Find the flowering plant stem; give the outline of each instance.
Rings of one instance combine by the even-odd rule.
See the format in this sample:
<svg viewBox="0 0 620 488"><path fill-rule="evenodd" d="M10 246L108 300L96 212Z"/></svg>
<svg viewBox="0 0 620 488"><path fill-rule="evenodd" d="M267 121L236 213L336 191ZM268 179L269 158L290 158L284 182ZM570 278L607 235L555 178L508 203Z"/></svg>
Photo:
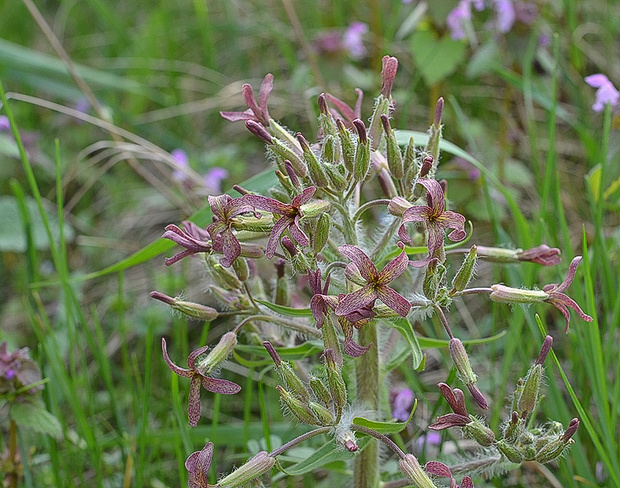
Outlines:
<svg viewBox="0 0 620 488"><path fill-rule="evenodd" d="M356 385L358 402L374 412L379 411L380 369L377 343L378 339L376 322L371 322L359 330L359 340L361 344L376 344L364 356L356 360ZM378 488L380 479L379 464L379 445L377 439L372 439L368 446L354 459L354 488Z"/></svg>

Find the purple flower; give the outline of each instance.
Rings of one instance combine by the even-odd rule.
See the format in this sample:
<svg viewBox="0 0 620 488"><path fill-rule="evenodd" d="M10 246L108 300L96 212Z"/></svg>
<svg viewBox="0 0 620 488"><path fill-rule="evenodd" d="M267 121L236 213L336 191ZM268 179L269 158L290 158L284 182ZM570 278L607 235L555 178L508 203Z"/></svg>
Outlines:
<svg viewBox="0 0 620 488"><path fill-rule="evenodd" d="M444 383L440 383L437 385L440 389L444 397L447 401L452 409L453 413L440 416L434 424L429 425L429 428L435 430L441 430L456 426L462 427L467 425L471 420L467 411L465 403L465 398L462 390L457 388L453 389L448 385Z"/></svg>
<svg viewBox="0 0 620 488"><path fill-rule="evenodd" d="M209 193L214 194L220 194L222 191L221 186L221 182L229 176L229 172L225 169L220 167L213 167L207 171L207 172L204 176L204 183Z"/></svg>
<svg viewBox="0 0 620 488"><path fill-rule="evenodd" d="M472 480L469 476L465 476L462 480L461 484L458 485L451 472L449 468L444 464L440 462L436 461L428 461L424 467L424 470L428 473L436 476L443 477L451 479L450 488L475 488Z"/></svg>
<svg viewBox="0 0 620 488"><path fill-rule="evenodd" d="M608 78L602 74L596 74L585 77L585 82L592 87L597 89L595 96L595 101L592 108L595 112L601 112L604 108L606 104L610 104L613 106L617 104L620 98L620 94Z"/></svg>
<svg viewBox="0 0 620 488"><path fill-rule="evenodd" d="M566 277L561 284L548 284L543 287L543 291L548 294L548 298L544 299L544 301L551 304L561 311L566 320L565 333L568 333L570 316L568 308L571 308L577 312L582 319L588 322L594 320L589 315L585 314L576 302L565 294L563 293L570 285L574 279L578 265L582 258L581 256L576 256L571 263Z"/></svg>
<svg viewBox="0 0 620 488"><path fill-rule="evenodd" d="M253 90L250 84L244 84L242 90L245 101L249 108L243 112L220 112L221 116L230 121L251 120L258 122L267 127L269 126L270 117L267 106L268 98L273 88L273 75L269 73L265 77L261 85L259 93L259 100L258 104L256 103Z"/></svg>
<svg viewBox="0 0 620 488"><path fill-rule="evenodd" d="M429 259L436 257L442 258L442 252L445 229L454 229L447 237L453 241L459 241L467 237L464 229L465 219L461 214L445 210L444 192L440 184L434 179L422 178L417 181L427 189L427 205L417 205L406 209L402 216L402 223L398 232L401 240L407 243L411 243L411 238L407 231L405 224L409 222L425 222L428 234L428 241ZM426 264L428 260L423 260L412 266Z"/></svg>
<svg viewBox="0 0 620 488"><path fill-rule="evenodd" d="M214 443L208 442L201 451L197 451L193 453L186 459L185 466L188 472L188 488L209 488L213 486L208 484L208 473L211 463L214 450Z"/></svg>
<svg viewBox="0 0 620 488"><path fill-rule="evenodd" d="M403 244L399 242L401 253L393 260L386 265L380 273L369 257L360 249L352 245L347 244L339 247L339 251L350 259L359 271L366 284L361 288L345 296L340 300L335 312L337 316L345 316L368 307L372 308L376 300L380 299L383 303L403 317L407 315L411 307L410 303L398 293L387 285L403 273L408 265L409 261Z"/></svg>
<svg viewBox="0 0 620 488"><path fill-rule="evenodd" d="M0 132L2 131L6 131L10 130L10 123L8 117L9 116L0 115Z"/></svg>
<svg viewBox="0 0 620 488"><path fill-rule="evenodd" d="M301 193L294 197L291 204L285 204L275 199L262 196L249 194L242 197L244 203L248 204L257 209L264 210L282 216L276 223L273 228L267 245L266 254L268 259L273 258L278 243L283 232L288 228L292 238L304 247L309 246L310 242L307 236L300 227L299 224L302 214L300 207L311 199L316 191L316 187L312 186L307 188Z"/></svg>
<svg viewBox="0 0 620 488"><path fill-rule="evenodd" d="M187 153L183 149L176 149L172 150L170 154L179 168L185 168L189 167L189 158ZM185 182L188 178L186 174L180 169L175 169L172 176L175 181L180 182Z"/></svg>
<svg viewBox="0 0 620 488"><path fill-rule="evenodd" d="M416 439L415 444L416 452L422 452L426 446L439 446L441 443L441 435L437 432L431 431L426 434L421 436Z"/></svg>
<svg viewBox="0 0 620 488"><path fill-rule="evenodd" d="M465 23L471 20L471 9L470 0L461 0L454 9L450 11L446 18L446 24L450 32L451 38L454 40L460 40L466 38Z"/></svg>
<svg viewBox="0 0 620 488"><path fill-rule="evenodd" d="M162 338L162 348L164 360L171 370L178 375L184 377L191 378L190 388L188 402L188 417L190 426L195 427L198 423L200 416L200 386L202 385L206 390L214 393L227 394L237 394L242 388L235 383L224 379L217 379L204 375L199 361L197 365L197 359L207 351L208 346L204 346L191 352L188 357L187 362L189 369L182 368L173 363L168 356L165 339Z"/></svg>
<svg viewBox="0 0 620 488"><path fill-rule="evenodd" d="M500 33L505 33L509 32L514 24L516 17L515 8L512 0L494 0L495 8L497 14L496 21L496 26Z"/></svg>
<svg viewBox="0 0 620 488"><path fill-rule="evenodd" d="M362 22L354 22L346 29L343 35L342 44L343 47L353 59L360 59L367 53L362 38L369 30L368 25Z"/></svg>
<svg viewBox="0 0 620 488"><path fill-rule="evenodd" d="M403 423L409 419L410 412L414 399L414 394L412 390L408 388L403 388L401 389L393 390L391 396L392 416Z"/></svg>
<svg viewBox="0 0 620 488"><path fill-rule="evenodd" d="M40 369L37 363L29 357L29 352L28 348L24 348L8 353L7 343L4 340L0 345L0 394L18 390L29 385L39 382L42 378ZM38 385L28 389L21 395L32 395L43 389L43 385Z"/></svg>
<svg viewBox="0 0 620 488"><path fill-rule="evenodd" d="M536 247L523 251L517 251L517 257L519 261L527 261L546 266L558 265L561 261L559 248L551 248L545 244L543 244Z"/></svg>

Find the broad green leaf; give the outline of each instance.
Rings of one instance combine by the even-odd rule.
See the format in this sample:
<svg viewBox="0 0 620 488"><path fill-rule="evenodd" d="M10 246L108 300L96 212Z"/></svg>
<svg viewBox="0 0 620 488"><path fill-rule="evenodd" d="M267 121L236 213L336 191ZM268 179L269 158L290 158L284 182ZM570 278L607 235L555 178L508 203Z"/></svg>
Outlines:
<svg viewBox="0 0 620 488"><path fill-rule="evenodd" d="M56 417L46 410L43 402L24 402L26 403L13 404L10 410L10 416L17 424L24 428L31 429L37 432L49 435L57 439L62 438L62 428L60 423Z"/></svg>
<svg viewBox="0 0 620 488"><path fill-rule="evenodd" d="M0 197L0 251L25 252L27 247L26 239L16 197L7 196L5 197ZM26 203L30 216L32 233L34 246L40 250L49 248L49 241L36 202L33 198L27 197ZM57 216L52 212L46 212L54 237L58 239L59 233L59 226ZM64 229L65 239L69 241L73 240L74 236L74 230L66 223Z"/></svg>
<svg viewBox="0 0 620 488"><path fill-rule="evenodd" d="M311 456L290 467L286 468L285 473L291 476L297 476L317 469L327 464L338 461L346 461L351 459L368 445L372 438L367 436L361 436L358 440L358 449L357 453L351 453L343 449L332 440L314 452Z"/></svg>
<svg viewBox="0 0 620 488"><path fill-rule="evenodd" d="M393 320L384 320L383 323L388 326L399 330L407 342L412 356L412 366L415 371L420 366L423 360L423 354L420 345L414 332L411 323L405 318L400 318Z"/></svg>
<svg viewBox="0 0 620 488"><path fill-rule="evenodd" d="M440 38L435 33L429 29L420 29L413 34L411 42L412 55L416 68L420 73L428 86L432 86L444 79L455 71L460 64L465 60L466 50L467 46L464 42L452 40L447 34Z"/></svg>
<svg viewBox="0 0 620 488"><path fill-rule="evenodd" d="M312 313L310 308L298 309L276 304L263 300L257 300L256 301L261 304L265 306L271 310L278 313L282 315L294 317L311 317Z"/></svg>
<svg viewBox="0 0 620 488"><path fill-rule="evenodd" d="M383 422L370 420L362 417L355 417L353 420L353 424L369 428L383 434L393 434L398 433L405 429L413 417L417 407L417 399L415 399L411 412L407 421L403 422Z"/></svg>

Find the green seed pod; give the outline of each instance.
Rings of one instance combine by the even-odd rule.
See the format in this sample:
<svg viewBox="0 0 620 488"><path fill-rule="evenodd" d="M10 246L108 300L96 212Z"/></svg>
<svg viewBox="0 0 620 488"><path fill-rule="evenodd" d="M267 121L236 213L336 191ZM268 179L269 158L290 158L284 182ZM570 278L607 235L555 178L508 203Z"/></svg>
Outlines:
<svg viewBox="0 0 620 488"><path fill-rule="evenodd" d="M175 303L170 307L184 314L199 320L211 321L218 317L218 311L211 307L196 303L175 299Z"/></svg>
<svg viewBox="0 0 620 488"><path fill-rule="evenodd" d="M476 383L477 377L472 368L467 354L461 341L456 338L452 338L449 343L449 348L450 354L458 372L458 375L465 385L470 385Z"/></svg>
<svg viewBox="0 0 620 488"><path fill-rule="evenodd" d="M317 256L322 250L327 242L329 237L330 223L330 218L328 213L322 213L317 220L315 233L311 236L312 246L313 251Z"/></svg>
<svg viewBox="0 0 620 488"><path fill-rule="evenodd" d="M237 290L243 288L243 284L239 279L236 274L229 269L224 267L217 261L215 259L209 259L210 271L217 284L228 290ZM209 257L213 258L213 256Z"/></svg>
<svg viewBox="0 0 620 488"><path fill-rule="evenodd" d="M281 375L287 386L295 396L301 399L305 402L308 402L310 398L309 392L307 390L301 379L298 377L290 363L286 361L282 361L279 371Z"/></svg>
<svg viewBox="0 0 620 488"><path fill-rule="evenodd" d="M550 296L542 290L528 290L509 287L500 284L496 284L491 286L492 291L490 295L491 300L502 303L540 303L547 299Z"/></svg>
<svg viewBox="0 0 620 488"><path fill-rule="evenodd" d="M324 163L324 168L330 180L332 187L338 191L343 192L347 189L348 183L345 177L340 170L340 167L328 163Z"/></svg>
<svg viewBox="0 0 620 488"><path fill-rule="evenodd" d="M540 463L544 464L554 460L561 456L564 451L570 444L574 442L571 438L569 442L565 443L561 438L558 438L548 443L537 452L535 456L535 460Z"/></svg>
<svg viewBox="0 0 620 488"><path fill-rule="evenodd" d="M328 406L331 402L331 397L329 391L325 385L320 378L314 376L310 378L309 385L315 395L319 401L323 403L323 405Z"/></svg>
<svg viewBox="0 0 620 488"><path fill-rule="evenodd" d="M286 277L282 277L277 279L276 284L276 290L274 302L279 305L289 306L290 304L291 293L290 292L289 279Z"/></svg>
<svg viewBox="0 0 620 488"><path fill-rule="evenodd" d="M318 424L325 426L333 425L335 422L335 418L333 413L323 406L319 404L311 401L308 405L318 420Z"/></svg>
<svg viewBox="0 0 620 488"><path fill-rule="evenodd" d="M272 138L273 143L270 147L274 154L280 157L282 165L285 160L290 161L297 175L303 178L307 175L307 171L306 164L300 156L287 145L278 139Z"/></svg>
<svg viewBox="0 0 620 488"><path fill-rule="evenodd" d="M248 264L246 259L240 257L234 260L232 265L235 272L240 281L244 283L248 280L250 272Z"/></svg>
<svg viewBox="0 0 620 488"><path fill-rule="evenodd" d="M340 164L342 157L342 151L338 137L335 135L327 135L323 137L322 146L321 157L322 161L332 164Z"/></svg>
<svg viewBox="0 0 620 488"><path fill-rule="evenodd" d="M262 451L256 455L230 474L218 482L217 486L224 488L233 488L241 486L269 471L275 464L275 458L268 455L267 451Z"/></svg>
<svg viewBox="0 0 620 488"><path fill-rule="evenodd" d="M333 401L336 406L341 411L347 402L347 397L346 386L342 377L340 370L335 361L334 352L332 349L325 349L326 366L327 378Z"/></svg>
<svg viewBox="0 0 620 488"><path fill-rule="evenodd" d="M368 133L368 137L371 142L371 149L376 150L380 145L383 134L383 130L381 120L381 115L387 115L389 111L390 99L386 98L382 95L379 95L376 100L374 109L369 126Z"/></svg>
<svg viewBox="0 0 620 488"><path fill-rule="evenodd" d="M404 169L402 153L396 139L395 134L391 127L388 116L385 114L381 116L381 120L385 133L387 141L387 161L391 176L398 180L402 179L404 176Z"/></svg>
<svg viewBox="0 0 620 488"><path fill-rule="evenodd" d="M318 425L318 421L313 412L307 404L287 391L279 385L276 388L280 394L282 402L288 407L290 411L296 418L305 423L311 425Z"/></svg>
<svg viewBox="0 0 620 488"><path fill-rule="evenodd" d="M477 419L473 419L471 422L462 428L463 434L468 437L474 440L482 446L487 447L492 445L495 441L495 435L493 431L481 421Z"/></svg>
<svg viewBox="0 0 620 488"><path fill-rule="evenodd" d="M475 267L477 260L477 248L475 245L470 248L470 250L466 256L461 267L456 274L452 282L452 290L450 293L452 294L458 291L462 291L466 288L474 273Z"/></svg>
<svg viewBox="0 0 620 488"><path fill-rule="evenodd" d="M403 168L405 176L405 187L407 188L408 192L406 196L409 198L412 195L409 193L413 191L413 185L416 179L417 175L418 169L415 158L415 150L414 139L412 136L409 141L405 150L405 154L403 160Z"/></svg>
<svg viewBox="0 0 620 488"><path fill-rule="evenodd" d="M361 182L366 178L370 164L370 141L367 136L365 127L362 121L357 119L353 122L356 128L359 136L355 156L353 175L356 182Z"/></svg>
<svg viewBox="0 0 620 488"><path fill-rule="evenodd" d="M338 127L338 137L339 135L342 150L342 154L344 165L348 172L353 173L356 149L355 148L355 144L351 132L347 129L342 121L338 119L337 123Z"/></svg>
<svg viewBox="0 0 620 488"><path fill-rule="evenodd" d="M499 451L510 461L518 464L522 463L525 459L523 454L520 449L504 440L499 440L496 444Z"/></svg>
<svg viewBox="0 0 620 488"><path fill-rule="evenodd" d="M532 413L536 406L538 400L540 387L543 373L543 367L539 364L535 364L529 371L525 379L525 382L517 403L517 411L522 418Z"/></svg>
<svg viewBox="0 0 620 488"><path fill-rule="evenodd" d="M329 181L321 164L309 145L308 142L301 133L297 133L297 138L302 148L304 161L306 162L311 180L314 185L319 188L324 188L329 185Z"/></svg>
<svg viewBox="0 0 620 488"><path fill-rule="evenodd" d="M324 314L324 324L321 330L322 332L323 339L325 350L331 349L336 365L341 369L343 364L342 349L340 343L332 317L331 313Z"/></svg>

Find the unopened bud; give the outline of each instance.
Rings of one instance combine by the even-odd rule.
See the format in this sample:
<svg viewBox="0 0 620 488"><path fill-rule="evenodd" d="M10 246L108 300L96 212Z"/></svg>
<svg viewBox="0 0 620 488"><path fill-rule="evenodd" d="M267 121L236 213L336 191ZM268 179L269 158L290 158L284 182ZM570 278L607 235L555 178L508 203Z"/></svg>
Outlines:
<svg viewBox="0 0 620 488"><path fill-rule="evenodd" d="M218 482L217 486L224 488L233 488L241 486L269 471L274 465L276 460L265 451L261 451L256 455L230 474Z"/></svg>
<svg viewBox="0 0 620 488"><path fill-rule="evenodd" d="M482 446L487 447L491 445L495 442L495 435L493 431L481 421L477 419L475 419L462 428L464 435L474 440Z"/></svg>
<svg viewBox="0 0 620 488"><path fill-rule="evenodd" d="M354 433L349 430L337 434L336 439L337 443L343 447L350 452L357 452L358 448L357 442Z"/></svg>
<svg viewBox="0 0 620 488"><path fill-rule="evenodd" d="M579 420L577 418L573 418L570 422L569 425L564 433L562 437L563 442L568 443L569 441L576 432L580 424Z"/></svg>
<svg viewBox="0 0 620 488"><path fill-rule="evenodd" d="M441 121L444 104L443 98L440 98L437 103L435 117L432 124L429 129L429 138L425 150L428 153L432 156L434 161L438 161L440 152L439 143L442 137L442 128ZM430 176L433 176L432 172Z"/></svg>
<svg viewBox="0 0 620 488"><path fill-rule="evenodd" d="M381 119L381 115L389 115L390 109L390 99L384 97L380 95L376 100L374 110L369 124L368 133L368 137L370 140L370 146L372 150L376 150L380 146L383 135L383 129Z"/></svg>
<svg viewBox="0 0 620 488"><path fill-rule="evenodd" d="M275 364L276 368L280 368L282 361L279 355L273 346L269 341L264 341L263 344L268 353L271 357Z"/></svg>
<svg viewBox="0 0 620 488"><path fill-rule="evenodd" d="M333 413L329 410L323 406L315 402L310 402L308 405L318 420L318 425L328 426L335 424L335 418Z"/></svg>
<svg viewBox="0 0 620 488"><path fill-rule="evenodd" d="M320 401L325 405L329 405L331 401L331 397L329 391L325 385L320 378L316 377L311 377L309 383L310 387L317 398Z"/></svg>
<svg viewBox="0 0 620 488"><path fill-rule="evenodd" d="M247 120L245 123L246 127L249 131L260 139L264 142L269 145L273 144L273 139L272 137L262 124L252 120Z"/></svg>
<svg viewBox="0 0 620 488"><path fill-rule="evenodd" d="M311 237L312 243L312 248L315 254L318 255L327 243L329 237L330 223L330 218L328 213L322 213L317 220L315 234Z"/></svg>
<svg viewBox="0 0 620 488"><path fill-rule="evenodd" d="M550 266L558 264L562 261L560 257L561 251L557 248L551 248L543 243L542 245L523 251L518 249L517 254L518 260L532 262L546 266Z"/></svg>
<svg viewBox="0 0 620 488"><path fill-rule="evenodd" d="M276 138L272 138L272 144L270 147L274 154L280 157L284 161L289 160L296 174L302 178L306 176L307 174L306 164L296 152L291 149L288 145Z"/></svg>
<svg viewBox="0 0 620 488"><path fill-rule="evenodd" d="M510 461L514 463L520 464L525 460L522 452L514 445L503 440L499 440L496 444L499 451Z"/></svg>
<svg viewBox="0 0 620 488"><path fill-rule="evenodd" d="M297 133L297 138L301 146L303 153L303 157L307 165L311 181L317 188L326 188L329 184L328 178L318 159L310 147L308 142L300 132Z"/></svg>
<svg viewBox="0 0 620 488"><path fill-rule="evenodd" d="M462 382L467 386L475 400L482 408L486 408L486 401L475 385L477 377L472 368L467 354L461 341L456 338L452 338L449 343L449 348L450 354L458 372L458 375Z"/></svg>
<svg viewBox="0 0 620 488"><path fill-rule="evenodd" d="M530 290L514 288L498 284L496 284L491 286L492 291L489 297L494 301L502 303L540 303L547 299L549 295L543 291L539 290Z"/></svg>
<svg viewBox="0 0 620 488"><path fill-rule="evenodd" d="M360 119L355 119L353 122L359 136L355 157L353 174L354 174L355 181L360 182L366 178L370 163L370 145L364 124Z"/></svg>
<svg viewBox="0 0 620 488"><path fill-rule="evenodd" d="M414 205L403 197L398 196L391 199L388 205L388 212L393 215L400 217L404 214L405 210L414 206Z"/></svg>
<svg viewBox="0 0 620 488"><path fill-rule="evenodd" d="M337 164L341 161L342 154L341 147L339 142L339 138L335 135L324 135L322 142L321 153L321 158L324 163Z"/></svg>
<svg viewBox="0 0 620 488"><path fill-rule="evenodd" d="M206 356L195 363L196 369L205 375L212 373L214 369L218 367L221 363L225 361L232 352L237 344L237 335L233 332L228 332L222 336L218 343Z"/></svg>
<svg viewBox="0 0 620 488"><path fill-rule="evenodd" d="M434 118L433 125L438 126L442 125L441 124L444 106L444 101L443 97L440 97L437 102L436 107L435 116Z"/></svg>
<svg viewBox="0 0 620 488"><path fill-rule="evenodd" d="M464 260L462 265L455 276L452 282L452 289L451 293L464 290L473 276L477 259L477 249L475 245L470 248L470 250Z"/></svg>
<svg viewBox="0 0 620 488"><path fill-rule="evenodd" d="M224 306L230 309L235 310L244 310L250 307L250 303L246 299L245 295L228 290L216 285L210 285L208 289Z"/></svg>
<svg viewBox="0 0 620 488"><path fill-rule="evenodd" d="M403 178L404 174L403 157L399 146L396 140L395 134L391 127L388 115L384 114L381 117L381 121L386 135L387 143L387 160L389 169L391 174L395 179L399 180Z"/></svg>
<svg viewBox="0 0 620 488"><path fill-rule="evenodd" d="M218 311L211 307L192 302L181 300L177 298L173 298L156 291L150 293L151 297L168 304L171 308L191 317L200 320L211 321L218 317Z"/></svg>
<svg viewBox="0 0 620 488"><path fill-rule="evenodd" d="M436 488L434 484L424 470L423 470L415 456L411 454L406 454L404 458L399 461L399 467L401 471L416 488Z"/></svg>
<svg viewBox="0 0 620 488"><path fill-rule="evenodd" d="M344 172L345 171L341 171L341 166L333 165L329 163L324 163L324 168L327 175L331 183L332 188L342 192L346 189L349 183L345 177Z"/></svg>
<svg viewBox="0 0 620 488"><path fill-rule="evenodd" d="M246 259L239 257L233 261L233 268L236 274L240 281L244 283L248 280L250 272L248 264Z"/></svg>
<svg viewBox="0 0 620 488"><path fill-rule="evenodd" d="M310 218L319 216L329 211L331 206L330 202L326 200L312 200L307 203L303 204L300 208L300 212L303 217L308 217Z"/></svg>
<svg viewBox="0 0 620 488"><path fill-rule="evenodd" d="M427 177L433 167L434 162L434 158L431 156L426 156L423 160L419 175L420 178Z"/></svg>
<svg viewBox="0 0 620 488"><path fill-rule="evenodd" d="M535 364L529 371L525 379L523 389L517 403L517 410L522 418L532 413L537 404L541 382L542 381L543 367L539 364Z"/></svg>
<svg viewBox="0 0 620 488"><path fill-rule="evenodd" d="M288 192L292 194L296 193L297 189L293 185L290 178L284 172L277 168L274 172L281 186ZM286 170L286 161L284 165L284 170ZM290 168L293 166L289 164Z"/></svg>
<svg viewBox="0 0 620 488"><path fill-rule="evenodd" d="M403 165L405 176L405 187L407 191L406 197L411 197L415 180L417 176L417 170L418 170L415 158L415 150L414 139L415 138L411 137L408 142L405 152L403 163Z"/></svg>
<svg viewBox="0 0 620 488"><path fill-rule="evenodd" d="M318 425L317 419L313 412L308 405L308 404L301 400L284 389L282 386L278 385L276 388L280 394L280 397L283 403L298 420L310 425Z"/></svg>
<svg viewBox="0 0 620 488"><path fill-rule="evenodd" d="M353 141L351 132L349 131L341 120L337 120L338 134L340 140L342 151L343 160L345 167L349 173L353 173L354 164L355 158L355 146Z"/></svg>
<svg viewBox="0 0 620 488"><path fill-rule="evenodd" d="M236 275L235 273L224 267L218 262L212 259L211 259L209 265L210 270L211 274L217 283L221 286L228 289L232 290L241 289L243 286L243 284ZM209 256L211 258L214 256Z"/></svg>
<svg viewBox="0 0 620 488"><path fill-rule="evenodd" d="M293 164L288 160L284 160L284 166L286 173L289 178L292 185L295 189L300 190L302 186L298 176L294 169Z"/></svg>
<svg viewBox="0 0 620 488"><path fill-rule="evenodd" d="M325 351L326 367L327 377L330 390L333 401L336 406L341 409L347 404L347 396L346 387L340 371L335 361L334 351L331 349L326 349Z"/></svg>
<svg viewBox="0 0 620 488"><path fill-rule="evenodd" d="M541 350L535 364L542 365L544 362L550 350L553 343L553 339L551 335L547 335L544 340L542 345Z"/></svg>
<svg viewBox="0 0 620 488"><path fill-rule="evenodd" d="M282 361L280 367L279 372L288 387L294 395L306 402L309 401L310 396L305 386L300 378L298 377L290 363L286 361Z"/></svg>
<svg viewBox="0 0 620 488"><path fill-rule="evenodd" d="M503 434L504 439L509 442L514 442L517 438L520 430L523 426L524 422L524 419L520 419L517 411L513 411L510 420L507 424Z"/></svg>

